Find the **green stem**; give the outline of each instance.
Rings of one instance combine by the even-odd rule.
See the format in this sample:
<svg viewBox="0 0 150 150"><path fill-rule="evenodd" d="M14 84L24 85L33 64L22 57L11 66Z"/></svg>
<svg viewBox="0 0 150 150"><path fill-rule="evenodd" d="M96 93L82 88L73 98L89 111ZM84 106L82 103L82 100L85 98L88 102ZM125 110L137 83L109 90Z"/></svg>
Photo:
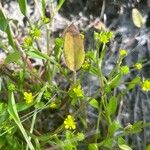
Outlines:
<svg viewBox="0 0 150 150"><path fill-rule="evenodd" d="M74 84L76 84L77 76L76 71L73 71L73 80Z"/></svg>
<svg viewBox="0 0 150 150"><path fill-rule="evenodd" d="M32 135L34 128L34 126L35 124L38 111L38 108L36 108L34 112L31 125L30 132ZM37 102L38 104L41 100L43 94L47 87L47 83L42 89L37 98ZM31 141L31 137L29 136L28 140L29 138L29 141ZM26 150L28 150L28 144L26 147Z"/></svg>

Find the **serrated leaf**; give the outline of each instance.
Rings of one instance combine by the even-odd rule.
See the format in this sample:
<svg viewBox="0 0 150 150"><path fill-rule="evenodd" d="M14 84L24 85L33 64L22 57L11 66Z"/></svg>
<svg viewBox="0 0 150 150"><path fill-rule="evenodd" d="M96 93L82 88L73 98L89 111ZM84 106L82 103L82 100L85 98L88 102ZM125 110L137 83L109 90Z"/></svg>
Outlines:
<svg viewBox="0 0 150 150"><path fill-rule="evenodd" d="M127 89L130 90L134 88L139 82L140 84L141 78L139 77L137 77L133 79L129 84Z"/></svg>
<svg viewBox="0 0 150 150"><path fill-rule="evenodd" d="M90 100L89 104L93 107L99 109L99 105L96 99L91 99L93 100Z"/></svg>
<svg viewBox="0 0 150 150"><path fill-rule="evenodd" d="M122 144L124 145L119 145L119 148L122 150L132 150L128 145Z"/></svg>
<svg viewBox="0 0 150 150"><path fill-rule="evenodd" d="M18 0L19 6L21 11L24 16L26 16L27 10L27 1L25 0Z"/></svg>
<svg viewBox="0 0 150 150"><path fill-rule="evenodd" d="M144 24L144 19L142 15L141 14L138 9L134 8L133 10L132 8L132 18L133 22L136 27L141 28Z"/></svg>
<svg viewBox="0 0 150 150"><path fill-rule="evenodd" d="M83 38L80 34L79 30L77 28L74 24L72 24L66 29L64 39L64 51L65 61L67 66L70 70L75 71L79 69L82 65L84 61L85 55L84 49Z"/></svg>

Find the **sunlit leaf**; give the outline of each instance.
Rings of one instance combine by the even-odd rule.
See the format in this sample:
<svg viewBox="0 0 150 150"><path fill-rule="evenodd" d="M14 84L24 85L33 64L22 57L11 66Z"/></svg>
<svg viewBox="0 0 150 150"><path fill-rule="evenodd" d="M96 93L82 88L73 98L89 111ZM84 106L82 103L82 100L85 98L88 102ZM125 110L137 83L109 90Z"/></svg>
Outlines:
<svg viewBox="0 0 150 150"><path fill-rule="evenodd" d="M4 31L5 33L8 23L8 22L2 10L0 8L0 30Z"/></svg>
<svg viewBox="0 0 150 150"><path fill-rule="evenodd" d="M122 144L124 145L119 145L119 148L122 150L132 150L128 145Z"/></svg>
<svg viewBox="0 0 150 150"><path fill-rule="evenodd" d="M17 62L18 61L20 57L20 53L16 51L13 52L8 54L8 55L5 60L5 63L8 64L13 62Z"/></svg>
<svg viewBox="0 0 150 150"><path fill-rule="evenodd" d="M138 9L134 8L133 10L132 8L132 19L135 26L139 28L143 26L144 24L144 19L142 15L141 14Z"/></svg>
<svg viewBox="0 0 150 150"><path fill-rule="evenodd" d="M141 78L139 77L137 77L133 79L129 84L127 89L130 90L134 88L139 82L140 84Z"/></svg>
<svg viewBox="0 0 150 150"><path fill-rule="evenodd" d="M93 107L99 109L99 105L96 99L91 99L93 100L90 100L89 104Z"/></svg>
<svg viewBox="0 0 150 150"><path fill-rule="evenodd" d="M37 58L47 60L49 60L49 56L40 52L41 51L30 49L32 50L30 50L26 53L32 58Z"/></svg>
<svg viewBox="0 0 150 150"><path fill-rule="evenodd" d="M27 7L27 1L25 0L18 0L19 6L21 11L24 16L26 16L26 15L27 9L26 11Z"/></svg>
<svg viewBox="0 0 150 150"><path fill-rule="evenodd" d="M64 49L65 61L67 66L70 70L75 71L79 69L82 65L84 61L85 55L84 49L83 38L80 34L79 30L77 28L74 24L72 24L66 29L64 39Z"/></svg>
<svg viewBox="0 0 150 150"><path fill-rule="evenodd" d="M117 108L117 101L116 97L112 96L109 101L108 106L107 104L106 110L109 115L112 115L116 112Z"/></svg>

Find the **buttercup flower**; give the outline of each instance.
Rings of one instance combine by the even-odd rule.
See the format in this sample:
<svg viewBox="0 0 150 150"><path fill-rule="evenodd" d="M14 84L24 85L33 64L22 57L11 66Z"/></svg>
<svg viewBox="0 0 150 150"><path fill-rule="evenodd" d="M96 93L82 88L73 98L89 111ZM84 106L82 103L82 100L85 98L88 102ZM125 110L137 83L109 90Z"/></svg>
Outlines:
<svg viewBox="0 0 150 150"><path fill-rule="evenodd" d="M36 28L34 30L33 28L30 32L30 35L35 39L39 39L40 38L42 33L40 32L42 31Z"/></svg>
<svg viewBox="0 0 150 150"><path fill-rule="evenodd" d="M58 106L55 102L51 102L50 107L52 109L56 109Z"/></svg>
<svg viewBox="0 0 150 150"><path fill-rule="evenodd" d="M129 67L127 66L122 66L121 69L122 73L125 75L129 73Z"/></svg>
<svg viewBox="0 0 150 150"><path fill-rule="evenodd" d="M83 97L83 90L82 90L80 85L78 85L78 86L73 88L73 92L75 93L77 97Z"/></svg>
<svg viewBox="0 0 150 150"><path fill-rule="evenodd" d="M143 82L141 86L143 91L148 91L146 92L150 91L150 80L147 80L143 81Z"/></svg>
<svg viewBox="0 0 150 150"><path fill-rule="evenodd" d="M136 62L135 67L137 70L141 70L142 66L142 64L141 63L137 63Z"/></svg>
<svg viewBox="0 0 150 150"><path fill-rule="evenodd" d="M89 69L90 65L88 60L85 60L85 61L82 66L82 68L86 70Z"/></svg>
<svg viewBox="0 0 150 150"><path fill-rule="evenodd" d="M25 37L23 41L23 45L27 47L32 45L32 38L30 37Z"/></svg>
<svg viewBox="0 0 150 150"><path fill-rule="evenodd" d="M66 129L76 129L76 122L74 121L75 119L70 115L69 114L65 120L64 119L64 124Z"/></svg>
<svg viewBox="0 0 150 150"><path fill-rule="evenodd" d="M24 101L25 99L26 103L28 103L28 104L33 102L33 97L32 93L30 93L24 92Z"/></svg>
<svg viewBox="0 0 150 150"><path fill-rule="evenodd" d="M121 57L122 55L123 57L127 55L127 51L125 49L121 49L119 52Z"/></svg>
<svg viewBox="0 0 150 150"><path fill-rule="evenodd" d="M50 19L45 16L43 16L42 19L42 21L46 24L50 22Z"/></svg>

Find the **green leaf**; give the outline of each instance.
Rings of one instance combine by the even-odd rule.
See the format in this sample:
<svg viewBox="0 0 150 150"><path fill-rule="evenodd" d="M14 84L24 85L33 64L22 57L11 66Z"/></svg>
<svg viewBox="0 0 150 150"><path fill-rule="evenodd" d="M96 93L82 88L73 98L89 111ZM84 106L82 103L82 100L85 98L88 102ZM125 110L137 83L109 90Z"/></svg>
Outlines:
<svg viewBox="0 0 150 150"><path fill-rule="evenodd" d="M122 144L124 145L119 145L119 148L122 150L132 150L128 145Z"/></svg>
<svg viewBox="0 0 150 150"><path fill-rule="evenodd" d="M94 99L90 100L89 104L93 107L99 109L99 105L96 99L92 98Z"/></svg>
<svg viewBox="0 0 150 150"><path fill-rule="evenodd" d="M125 138L124 140L122 137L119 137L118 139L118 143L119 145L123 145L126 144Z"/></svg>
<svg viewBox="0 0 150 150"><path fill-rule="evenodd" d="M143 17L139 11L139 10L135 8L133 9L132 10L132 18L133 22L136 27L140 28L144 25L144 21L145 22Z"/></svg>
<svg viewBox="0 0 150 150"><path fill-rule="evenodd" d="M110 114L108 115L113 115L115 113L117 109L117 101L116 97L112 96L109 101L108 105L106 107L106 113Z"/></svg>
<svg viewBox="0 0 150 150"><path fill-rule="evenodd" d="M15 102L14 93L9 91L8 96L9 94L8 103L8 111L11 117L17 125L19 128L27 143L29 147L29 148L34 150L34 148L30 140L29 139L27 134L22 124L21 123L17 110L16 103Z"/></svg>
<svg viewBox="0 0 150 150"><path fill-rule="evenodd" d="M43 16L45 16L46 3L46 1L44 0L42 0L42 8Z"/></svg>
<svg viewBox="0 0 150 150"><path fill-rule="evenodd" d="M133 124L134 125L129 125L126 127L125 128L125 133L128 134L134 134L138 133L142 131L142 126L143 128L142 123L144 122L141 121L139 121Z"/></svg>
<svg viewBox="0 0 150 150"><path fill-rule="evenodd" d="M8 23L6 30L7 35L9 43L15 50L16 48L14 41L14 38L13 38L11 29Z"/></svg>
<svg viewBox="0 0 150 150"><path fill-rule="evenodd" d="M146 148L146 150L150 150L150 143Z"/></svg>
<svg viewBox="0 0 150 150"><path fill-rule="evenodd" d="M129 84L127 88L129 90L133 89L137 84L141 82L141 78L139 77L137 77L133 79Z"/></svg>
<svg viewBox="0 0 150 150"><path fill-rule="evenodd" d="M86 55L86 56L94 62L96 63L97 60L95 54L93 50L91 50L87 52Z"/></svg>
<svg viewBox="0 0 150 150"><path fill-rule="evenodd" d="M32 50L30 50L26 53L32 58L37 58L47 60L49 60L49 56L40 52L41 51L30 49Z"/></svg>
<svg viewBox="0 0 150 150"><path fill-rule="evenodd" d="M1 8L0 10L0 30L5 32L8 25L8 21L5 16Z"/></svg>
<svg viewBox="0 0 150 150"><path fill-rule="evenodd" d="M64 43L64 51L65 61L67 66L70 70L75 71L81 68L82 65L84 61L85 55L84 48L83 37L81 36L79 31L77 27L73 24L72 24L65 30Z"/></svg>
<svg viewBox="0 0 150 150"><path fill-rule="evenodd" d="M15 46L13 38L9 24L9 23L6 17L5 16L5 15L2 10L1 8L0 11L0 30L2 30L2 31L7 33L9 43L14 49L15 47Z"/></svg>
<svg viewBox="0 0 150 150"><path fill-rule="evenodd" d="M61 52L60 54L61 51L60 51L63 44L63 39L61 38L56 38L55 41L54 54L55 57L58 62Z"/></svg>
<svg viewBox="0 0 150 150"><path fill-rule="evenodd" d="M88 150L98 150L98 148L97 144L89 144L88 146Z"/></svg>
<svg viewBox="0 0 150 150"><path fill-rule="evenodd" d="M2 103L0 103L0 124L1 124L8 119L7 105L8 104Z"/></svg>
<svg viewBox="0 0 150 150"><path fill-rule="evenodd" d="M18 112L20 112L26 110L32 106L33 104L34 106L34 103L28 104L25 102L18 102L20 103L16 103L16 107Z"/></svg>
<svg viewBox="0 0 150 150"><path fill-rule="evenodd" d="M27 1L25 0L18 0L19 6L21 11L24 16L26 16L27 10Z"/></svg>
<svg viewBox="0 0 150 150"><path fill-rule="evenodd" d="M59 0L59 2L56 8L55 12L58 12L59 10L62 6L65 1L66 0Z"/></svg>
<svg viewBox="0 0 150 150"><path fill-rule="evenodd" d="M5 63L8 64L13 62L17 62L18 61L20 57L20 53L16 51L9 53L5 60Z"/></svg>
<svg viewBox="0 0 150 150"><path fill-rule="evenodd" d="M5 136L0 136L0 148L1 150L3 146L6 146L6 141Z"/></svg>
<svg viewBox="0 0 150 150"><path fill-rule="evenodd" d="M120 83L122 76L121 72L117 74L112 80L108 82L108 86L111 88L116 88Z"/></svg>
<svg viewBox="0 0 150 150"><path fill-rule="evenodd" d="M113 121L112 124L111 123L108 130L109 134L109 137L112 137L117 130L121 128L121 124L120 126L119 122L115 121Z"/></svg>

